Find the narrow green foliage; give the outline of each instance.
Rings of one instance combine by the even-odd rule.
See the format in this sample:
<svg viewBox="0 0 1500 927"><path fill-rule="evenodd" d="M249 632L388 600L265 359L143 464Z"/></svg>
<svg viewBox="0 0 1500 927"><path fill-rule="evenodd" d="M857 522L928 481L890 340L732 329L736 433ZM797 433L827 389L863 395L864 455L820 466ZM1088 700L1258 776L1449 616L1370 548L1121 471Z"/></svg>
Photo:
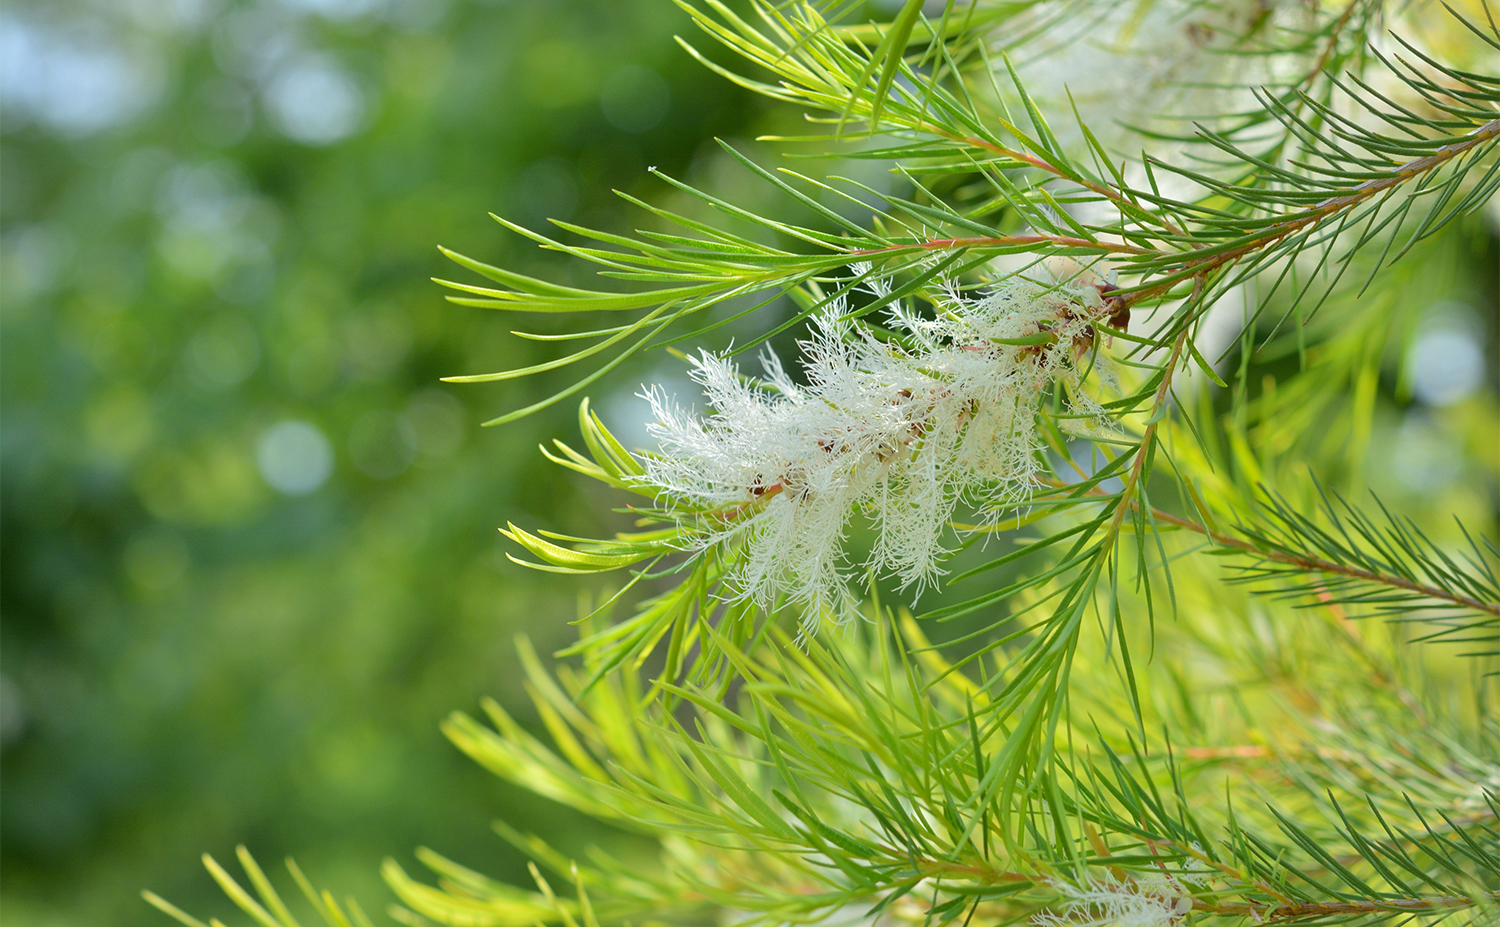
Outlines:
<svg viewBox="0 0 1500 927"><path fill-rule="evenodd" d="M1358 614L1426 625L1429 629L1414 640L1479 646L1465 655L1492 656L1500 653L1500 589L1495 572L1500 556L1492 542L1475 540L1459 523L1467 545L1451 552L1436 546L1411 519L1398 519L1376 500L1378 517L1353 507L1341 497L1321 493L1323 497L1318 519L1297 512L1284 499L1273 496L1263 499L1261 516L1255 526L1239 526L1238 533L1249 542L1253 564L1241 567L1232 580L1266 585L1277 594L1310 601L1320 607L1352 605Z"/></svg>
<svg viewBox="0 0 1500 927"><path fill-rule="evenodd" d="M499 221L536 243L599 269L601 289L564 286L449 254L495 287L442 280L457 304L515 312L608 314L570 334L525 337L589 342L538 365L456 379L501 380L597 366L504 422L577 393L640 349L709 337L776 305L792 308L722 352L693 362L714 414L696 419L653 392L658 449L627 449L584 400L578 412L583 451L557 441L544 455L626 498L632 529L600 540L505 528L530 568L575 575L622 571L552 668L519 642L538 731L493 700L442 725L455 746L498 777L659 845L651 860L592 848L585 867L543 837L496 829L531 858L537 891L497 883L427 851L434 887L388 862L385 872L411 923L521 924L874 922L1170 927L1191 921L1493 924L1500 909L1500 733L1493 713L1500 634L1496 547L1471 527L1361 501L1385 366L1422 320L1371 282L1416 290L1429 258L1500 186L1500 81L1379 34L1388 14L1373 0L1289 10L1191 4L1227 18L1192 40L1225 60L1197 90L1234 91L1245 110L1211 114L1181 133L1137 126L1146 152L1123 159L1114 138L1028 84L1027 69L1074 40L1098 56L1155 22L1152 5L904 3L889 24L845 24L852 6L752 1L753 20L710 0L680 4L700 31L741 60L732 68L682 44L716 74L804 112L818 134L775 141L889 166L886 187L771 166L724 143L723 153L801 219L762 214L670 177L676 195L751 232L633 200L657 226L626 236L559 222L558 238ZM726 360L806 327L804 383L770 357L759 379ZM272 927L283 909L223 883L251 916ZM1495 22L1454 15L1454 28L1499 43ZM1259 84L1237 74L1262 58L1289 63ZM1219 307L1243 305L1227 340ZM560 896L538 866L572 886Z"/></svg>
<svg viewBox="0 0 1500 927"><path fill-rule="evenodd" d="M236 855L254 892L244 887L210 855L203 855L203 864L228 897L259 927L301 927L303 922L297 919L253 857L243 845L236 848ZM342 906L329 891L316 889L293 860L287 859L286 866L301 893L319 920L315 922L332 927L373 927L372 922L353 898L347 898ZM188 927L224 927L218 919L211 919L207 924L192 917L150 891L145 891L143 896L147 902Z"/></svg>

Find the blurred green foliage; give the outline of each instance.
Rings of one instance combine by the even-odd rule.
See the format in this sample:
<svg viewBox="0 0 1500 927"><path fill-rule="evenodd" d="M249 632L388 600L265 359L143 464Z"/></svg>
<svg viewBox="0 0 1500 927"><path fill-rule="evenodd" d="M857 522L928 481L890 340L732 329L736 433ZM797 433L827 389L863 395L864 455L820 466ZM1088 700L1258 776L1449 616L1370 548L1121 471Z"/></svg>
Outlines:
<svg viewBox="0 0 1500 927"><path fill-rule="evenodd" d="M599 530L606 509L534 452L542 437L572 433L573 404L498 431L477 424L558 384L541 380L485 387L441 385L440 378L545 360L555 346L514 339L493 315L447 305L427 277L453 272L433 246L444 243L501 262L534 267L538 252L488 219L487 209L536 225L550 215L610 226L625 222L611 188L659 197L649 164L681 176L717 170L710 137L751 133L760 105L691 62L670 37L686 20L670 3L305 0L9 3L4 14L3 651L3 889L9 926L161 923L138 895L148 887L195 911L222 912L226 903L196 861L245 841L266 861L294 851L319 882L383 903L377 864L426 843L510 878L525 878L521 862L487 828L493 816L549 833L574 824L496 784L440 738L438 719L491 693L524 712L511 638L524 628L545 651L568 639L578 585L551 583L504 560L496 529L508 521Z"/></svg>

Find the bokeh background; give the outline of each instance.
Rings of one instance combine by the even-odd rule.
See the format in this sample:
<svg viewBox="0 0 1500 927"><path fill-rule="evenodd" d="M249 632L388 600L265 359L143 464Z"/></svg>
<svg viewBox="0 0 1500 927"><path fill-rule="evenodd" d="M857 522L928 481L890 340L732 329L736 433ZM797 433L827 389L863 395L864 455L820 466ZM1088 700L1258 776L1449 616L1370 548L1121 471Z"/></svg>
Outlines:
<svg viewBox="0 0 1500 927"><path fill-rule="evenodd" d="M765 119L760 102L696 66L671 38L690 26L672 4L579 0L485 3L436 0L56 0L7 3L0 29L3 100L3 637L0 641L4 916L8 926L163 924L138 895L146 887L203 916L229 909L197 861L205 850L224 860L243 841L274 869L292 851L315 880L385 905L377 864L426 843L497 875L525 878L521 864L487 827L501 813L528 829L589 831L500 787L442 740L437 721L491 693L526 715L511 640L525 629L545 653L569 639L579 589L507 563L496 528L508 522L598 531L600 502L536 453L543 437L576 435L574 402L506 428L481 430L478 423L554 390L563 380L452 387L438 377L535 363L552 347L510 337L514 320L446 304L429 276L464 274L437 254L436 244L552 275L575 273L492 222L488 210L537 226L549 215L619 229L630 220L611 188L661 200L667 188L646 167L701 181L724 170L713 137L743 138ZM627 398L644 375L625 370L610 388Z"/></svg>
<svg viewBox="0 0 1500 927"><path fill-rule="evenodd" d="M581 282L581 268L541 253L489 220L487 210L536 226L549 216L620 230L636 221L611 188L696 211L646 170L651 164L743 203L765 196L710 140L720 135L755 151L754 136L798 123L695 65L670 37L691 27L670 3L571 0L14 0L0 14L0 283L3 287L3 442L0 446L0 777L0 883L7 926L165 924L138 896L146 887L205 917L230 910L196 860L205 851L225 860L241 841L269 864L293 852L316 882L383 907L377 864L425 845L497 877L524 880L522 861L488 830L493 817L555 837L565 850L610 837L493 781L441 740L437 721L492 694L528 719L511 641L524 630L544 654L569 640L582 584L524 571L505 560L496 528L509 521L585 535L611 529L610 499L545 463L535 445L574 434L572 401L498 430L479 422L547 395L567 375L488 386L445 386L438 378L543 361L552 349L508 335L514 320L446 304L428 277L462 275L436 253L438 242L492 262ZM1497 469L1494 373L1497 250L1492 211L1446 232L1444 286L1406 348L1383 367L1373 480L1387 493L1493 518ZM636 384L663 377L658 356L621 370L594 397L628 432Z"/></svg>

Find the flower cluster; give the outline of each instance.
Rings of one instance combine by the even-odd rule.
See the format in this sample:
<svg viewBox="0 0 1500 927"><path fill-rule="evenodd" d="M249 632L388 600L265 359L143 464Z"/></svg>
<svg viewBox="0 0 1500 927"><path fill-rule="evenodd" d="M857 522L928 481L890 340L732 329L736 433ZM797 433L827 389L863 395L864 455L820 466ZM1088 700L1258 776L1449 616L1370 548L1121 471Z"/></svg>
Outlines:
<svg viewBox="0 0 1500 927"><path fill-rule="evenodd" d="M1073 114L1110 150L1133 154L1144 144L1159 157L1178 147L1142 131L1178 135L1184 131L1183 115L1208 124L1255 109L1255 88L1278 85L1301 75L1307 64L1297 52L1272 52L1265 41L1282 29L1290 36L1313 26L1307 5L1279 0L1159 0L1150 3L1106 2L1091 8L1087 30L1060 30L1052 39L1054 46L1033 49L1032 60L1020 69L1028 93L1049 113ZM1076 146L1084 146L1083 136L1072 118L1055 119L1051 129Z"/></svg>
<svg viewBox="0 0 1500 927"><path fill-rule="evenodd" d="M1185 874L1182 878L1164 873L1126 880L1107 876L1101 879L1090 879L1078 885L1058 880L1050 883L1064 899L1061 913L1046 911L1033 915L1032 922L1035 927L1171 927L1193 908L1192 899L1183 883L1207 881L1203 876Z"/></svg>
<svg viewBox="0 0 1500 927"><path fill-rule="evenodd" d="M705 419L681 407L659 387L649 391L661 453L645 458L646 481L669 499L712 513L701 521L700 544L743 544L734 578L740 594L769 608L786 601L807 607L810 621L820 614L849 615L855 601L848 587L844 542L853 512L864 511L878 530L866 567L919 589L941 575L948 525L960 500L991 514L1029 499L1039 467L1036 415L1041 396L1054 383L1063 383L1073 411L1102 424L1105 411L1083 391L1083 379L1097 365L1096 330L1110 315L1098 286L1043 287L1015 277L975 299L948 285L932 319L893 303L886 316L896 339L881 341L866 326L850 321L841 301L815 320L811 337L801 343L806 384L796 384L773 354L763 354L764 379L745 378L728 358L705 354L694 362L693 377L702 386L715 414Z"/></svg>

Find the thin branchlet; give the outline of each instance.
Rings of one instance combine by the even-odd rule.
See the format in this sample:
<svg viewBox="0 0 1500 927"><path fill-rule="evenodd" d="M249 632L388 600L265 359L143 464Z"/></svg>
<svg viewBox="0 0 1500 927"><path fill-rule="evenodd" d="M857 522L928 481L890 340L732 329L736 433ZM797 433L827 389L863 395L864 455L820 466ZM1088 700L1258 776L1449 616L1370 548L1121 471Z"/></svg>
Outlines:
<svg viewBox="0 0 1500 927"><path fill-rule="evenodd" d="M1151 516L1156 521L1201 533L1218 545L1243 551L1261 559L1293 567L1299 570L1355 579L1403 590L1433 600L1451 603L1484 614L1500 617L1500 603L1483 601L1448 588L1415 581L1399 575L1378 572L1313 556L1274 549L1206 527L1193 520L1154 509Z"/></svg>

